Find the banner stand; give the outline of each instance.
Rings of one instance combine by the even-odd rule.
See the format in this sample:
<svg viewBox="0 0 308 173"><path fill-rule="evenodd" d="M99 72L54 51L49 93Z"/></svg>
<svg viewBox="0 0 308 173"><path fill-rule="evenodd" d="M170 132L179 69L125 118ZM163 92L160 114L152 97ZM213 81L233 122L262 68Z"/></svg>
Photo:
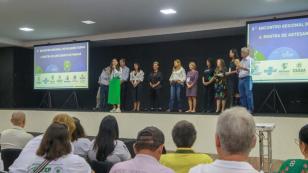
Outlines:
<svg viewBox="0 0 308 173"><path fill-rule="evenodd" d="M40 108L44 105L48 107L48 108L52 108L51 96L51 92L49 91L47 91L44 95L41 101L39 106Z"/></svg>
<svg viewBox="0 0 308 173"><path fill-rule="evenodd" d="M77 95L76 91L73 91L66 100L62 106L62 108L64 108L70 103L77 108L79 108L79 104Z"/></svg>
<svg viewBox="0 0 308 173"><path fill-rule="evenodd" d="M266 106L270 109L277 113L279 112L277 105L280 104L280 105L283 109L284 113L287 114L286 108L285 107L282 101L277 89L276 90L276 86L274 83L273 88L269 93L263 102L258 110L258 112L261 112L263 110L264 106ZM271 97L273 101L271 105L270 102L269 104ZM278 99L278 104L277 102Z"/></svg>

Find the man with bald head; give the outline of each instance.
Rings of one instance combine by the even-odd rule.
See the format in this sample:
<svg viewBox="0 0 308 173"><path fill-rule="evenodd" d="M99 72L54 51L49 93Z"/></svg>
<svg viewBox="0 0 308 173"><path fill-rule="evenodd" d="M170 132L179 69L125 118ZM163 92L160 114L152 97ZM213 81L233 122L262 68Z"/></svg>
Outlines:
<svg viewBox="0 0 308 173"><path fill-rule="evenodd" d="M1 134L0 140L1 148L2 149L14 148L15 149L23 149L24 147L28 142L30 140L34 137L33 136L25 131L24 127L25 127L26 118L25 113L21 112L14 112L12 115L11 120L12 126L10 129L4 130Z"/></svg>

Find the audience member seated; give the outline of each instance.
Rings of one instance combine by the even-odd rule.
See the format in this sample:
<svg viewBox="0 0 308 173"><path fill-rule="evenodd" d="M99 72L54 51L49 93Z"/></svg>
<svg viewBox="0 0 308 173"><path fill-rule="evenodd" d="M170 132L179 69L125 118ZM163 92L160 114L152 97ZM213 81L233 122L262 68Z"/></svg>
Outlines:
<svg viewBox="0 0 308 173"><path fill-rule="evenodd" d="M28 142L33 138L33 136L25 131L24 126L25 128L26 118L26 117L24 113L22 112L16 112L14 113L13 113L11 118L11 122L13 126L12 128L5 130L2 132L1 133L0 142L1 146L1 150L10 148L11 149L23 149Z"/></svg>
<svg viewBox="0 0 308 173"><path fill-rule="evenodd" d="M90 173L92 172L90 167L83 157L82 159L81 157L72 153L72 146L70 140L70 135L66 124L54 123L49 126L44 135L41 142L36 154L37 155L32 162L28 168L27 173L44 172L65 173L63 172L70 173Z"/></svg>
<svg viewBox="0 0 308 173"><path fill-rule="evenodd" d="M123 142L119 140L119 130L117 121L115 117L110 115L108 115L102 119L97 136L95 138L92 142L90 150L88 154L88 158L92 161L105 161L113 163L113 164L119 162L128 160L132 157L131 156L126 146Z"/></svg>
<svg viewBox="0 0 308 173"><path fill-rule="evenodd" d="M164 165L172 169L177 173L187 173L192 167L202 163L207 164L213 162L212 158L205 154L201 154L195 153L191 147L192 147L196 139L196 137L197 133L193 124L185 120L181 121L179 121L173 128L172 133L172 137L174 142L177 147L177 150L173 153L166 154L161 156L160 162Z"/></svg>
<svg viewBox="0 0 308 173"><path fill-rule="evenodd" d="M22 151L18 158L17 158L13 164L9 169L9 172L16 173L26 173L28 168L36 156L36 154L35 154L39 147L41 142L42 142L43 134L36 137L29 141ZM64 124L68 127L69 135L70 133L70 140L72 135L76 127L75 126L74 120L72 117L67 114L62 113L57 115L56 115L53 120L53 123L57 123Z"/></svg>
<svg viewBox="0 0 308 173"><path fill-rule="evenodd" d="M4 171L4 165L3 165L3 161L0 159L0 171ZM1 155L1 154L0 154ZM1 158L1 157L0 157Z"/></svg>
<svg viewBox="0 0 308 173"><path fill-rule="evenodd" d="M256 128L254 120L252 116L245 108L239 107L234 107L223 112L218 118L216 130L215 140L217 153L218 153L219 159L214 162L210 164L202 164L197 166L190 169L189 173L257 173L257 171L247 162L249 154L252 148L254 148L256 143Z"/></svg>
<svg viewBox="0 0 308 173"><path fill-rule="evenodd" d="M307 124L300 129L299 133L299 137L298 141L296 138L296 142L299 146L299 148L304 157L304 159L291 159L284 162L280 168L279 173L307 173L308 171L308 124Z"/></svg>
<svg viewBox="0 0 308 173"><path fill-rule="evenodd" d="M74 148L73 150L74 154L76 154L84 158L87 158L88 153L90 149L91 143L91 141L87 138L83 127L81 124L79 119L73 116L76 128L72 135L72 140Z"/></svg>
<svg viewBox="0 0 308 173"><path fill-rule="evenodd" d="M134 147L136 154L135 158L124 162L118 163L112 167L110 173L174 173L173 170L164 166L159 163L160 158L163 151L164 143L164 136L161 130L155 127L148 127L138 132L137 140Z"/></svg>

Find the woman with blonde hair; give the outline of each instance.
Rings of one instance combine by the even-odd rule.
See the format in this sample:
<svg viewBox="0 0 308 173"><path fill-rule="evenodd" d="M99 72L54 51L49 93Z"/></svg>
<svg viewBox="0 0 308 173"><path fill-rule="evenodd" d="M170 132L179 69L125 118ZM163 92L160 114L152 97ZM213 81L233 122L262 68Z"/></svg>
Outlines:
<svg viewBox="0 0 308 173"><path fill-rule="evenodd" d="M186 79L186 73L184 68L182 67L181 62L179 59L174 60L174 61L172 73L169 79L170 83L170 94L169 109L166 111L170 112L173 111L174 107L175 100L177 100L177 107L179 112L182 112L181 93L181 91L184 85L184 83Z"/></svg>
<svg viewBox="0 0 308 173"><path fill-rule="evenodd" d="M196 69L196 67L197 67L195 62L190 62L189 64L189 68L191 70L187 73L186 82L186 95L188 98L189 111L188 109L186 112L196 112L197 98L196 100L197 94L197 85L199 73L198 72Z"/></svg>

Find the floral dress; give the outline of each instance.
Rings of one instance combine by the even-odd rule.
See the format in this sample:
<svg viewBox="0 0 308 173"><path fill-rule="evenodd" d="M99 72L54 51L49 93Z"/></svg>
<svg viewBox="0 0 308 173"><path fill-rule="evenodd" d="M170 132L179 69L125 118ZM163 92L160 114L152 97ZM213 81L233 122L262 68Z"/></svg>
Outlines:
<svg viewBox="0 0 308 173"><path fill-rule="evenodd" d="M226 68L225 68L221 70L217 68L216 68L214 73L215 83L214 88L215 86L215 98L218 99L226 99L227 93L227 82L225 74L227 70Z"/></svg>
<svg viewBox="0 0 308 173"><path fill-rule="evenodd" d="M278 173L308 173L308 160L296 159L290 159L292 160L288 160L284 162L280 168Z"/></svg>

